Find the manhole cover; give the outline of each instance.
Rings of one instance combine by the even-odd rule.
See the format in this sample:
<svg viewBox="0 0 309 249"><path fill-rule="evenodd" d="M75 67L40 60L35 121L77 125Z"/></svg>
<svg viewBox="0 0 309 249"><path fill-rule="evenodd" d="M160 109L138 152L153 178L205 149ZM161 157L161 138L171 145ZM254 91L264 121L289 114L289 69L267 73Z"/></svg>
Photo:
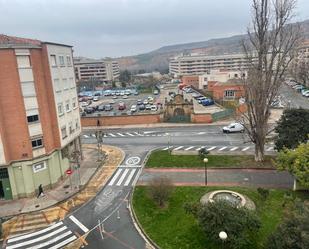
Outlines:
<svg viewBox="0 0 309 249"><path fill-rule="evenodd" d="M63 187L64 189L69 188L70 185L64 185Z"/></svg>

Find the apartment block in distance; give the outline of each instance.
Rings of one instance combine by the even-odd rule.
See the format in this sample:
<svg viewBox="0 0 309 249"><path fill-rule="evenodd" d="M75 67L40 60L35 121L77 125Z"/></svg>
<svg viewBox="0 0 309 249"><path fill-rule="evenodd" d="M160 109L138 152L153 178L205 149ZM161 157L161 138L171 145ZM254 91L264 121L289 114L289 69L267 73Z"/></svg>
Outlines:
<svg viewBox="0 0 309 249"><path fill-rule="evenodd" d="M178 77L190 75L201 75L206 73L210 70L215 69L240 71L238 70L248 70L249 66L248 60L244 54L231 54L212 56L200 54L192 54L190 55L183 55L172 58L169 63L169 73L175 77Z"/></svg>
<svg viewBox="0 0 309 249"><path fill-rule="evenodd" d="M72 46L35 40L0 35L0 199L12 199L34 195L40 184L45 188L52 188L64 175L66 170L70 167L69 156L73 151L80 150L80 137L81 129L72 53Z"/></svg>
<svg viewBox="0 0 309 249"><path fill-rule="evenodd" d="M74 64L75 68L76 78L79 81L89 81L94 80L104 82L109 82L114 80L118 78L120 74L119 67L119 65L117 61L105 60L97 60L85 58L80 57L82 58L74 58Z"/></svg>

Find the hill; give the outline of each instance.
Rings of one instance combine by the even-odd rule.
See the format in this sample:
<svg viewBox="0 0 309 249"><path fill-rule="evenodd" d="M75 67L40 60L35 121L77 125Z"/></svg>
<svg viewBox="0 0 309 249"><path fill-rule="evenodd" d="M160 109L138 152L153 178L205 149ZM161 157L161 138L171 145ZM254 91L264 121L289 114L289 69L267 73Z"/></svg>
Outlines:
<svg viewBox="0 0 309 249"><path fill-rule="evenodd" d="M247 35L237 35L231 37L215 39L212 39L205 41L190 43L180 44L165 46L151 52L137 55L117 58L115 58L119 63L119 65L122 70L126 69L136 71L142 69L148 72L155 70L164 71L168 70L168 64L170 58L177 55L181 53L205 53L209 55L225 54L242 52L241 42L245 39L247 39ZM305 38L309 40L309 20L300 23Z"/></svg>

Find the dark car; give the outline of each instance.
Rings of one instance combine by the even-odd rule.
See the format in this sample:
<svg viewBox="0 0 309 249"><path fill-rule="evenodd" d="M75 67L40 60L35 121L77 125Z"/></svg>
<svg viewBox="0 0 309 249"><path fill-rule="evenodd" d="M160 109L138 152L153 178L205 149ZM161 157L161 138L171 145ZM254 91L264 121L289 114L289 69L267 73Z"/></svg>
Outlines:
<svg viewBox="0 0 309 249"><path fill-rule="evenodd" d="M209 106L214 104L214 101L211 99L206 99L202 101L202 105L205 106Z"/></svg>
<svg viewBox="0 0 309 249"><path fill-rule="evenodd" d="M146 105L142 104L140 106L139 104L139 109L140 111L145 110L145 106Z"/></svg>
<svg viewBox="0 0 309 249"><path fill-rule="evenodd" d="M122 102L120 104L119 102L118 109L119 110L125 110L126 108L125 104Z"/></svg>
<svg viewBox="0 0 309 249"><path fill-rule="evenodd" d="M108 104L104 106L105 111L109 111L113 110L113 109L112 105Z"/></svg>
<svg viewBox="0 0 309 249"><path fill-rule="evenodd" d="M92 107L87 107L86 106L85 111L87 114L91 114L94 113L95 109Z"/></svg>

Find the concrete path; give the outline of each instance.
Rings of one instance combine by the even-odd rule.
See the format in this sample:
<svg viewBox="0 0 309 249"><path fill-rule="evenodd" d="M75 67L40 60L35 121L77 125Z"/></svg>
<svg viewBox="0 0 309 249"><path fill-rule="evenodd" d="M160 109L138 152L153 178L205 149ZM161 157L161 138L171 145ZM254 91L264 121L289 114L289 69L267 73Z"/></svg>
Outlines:
<svg viewBox="0 0 309 249"><path fill-rule="evenodd" d="M212 168L207 170L207 185L212 186L233 186L254 187L277 188L291 189L293 186L293 177L287 172L280 172L275 170L265 169L226 169ZM205 169L191 169L169 168L147 168L149 169L144 169L136 185L147 185L155 177L165 176L171 179L174 185L179 186L205 186Z"/></svg>

